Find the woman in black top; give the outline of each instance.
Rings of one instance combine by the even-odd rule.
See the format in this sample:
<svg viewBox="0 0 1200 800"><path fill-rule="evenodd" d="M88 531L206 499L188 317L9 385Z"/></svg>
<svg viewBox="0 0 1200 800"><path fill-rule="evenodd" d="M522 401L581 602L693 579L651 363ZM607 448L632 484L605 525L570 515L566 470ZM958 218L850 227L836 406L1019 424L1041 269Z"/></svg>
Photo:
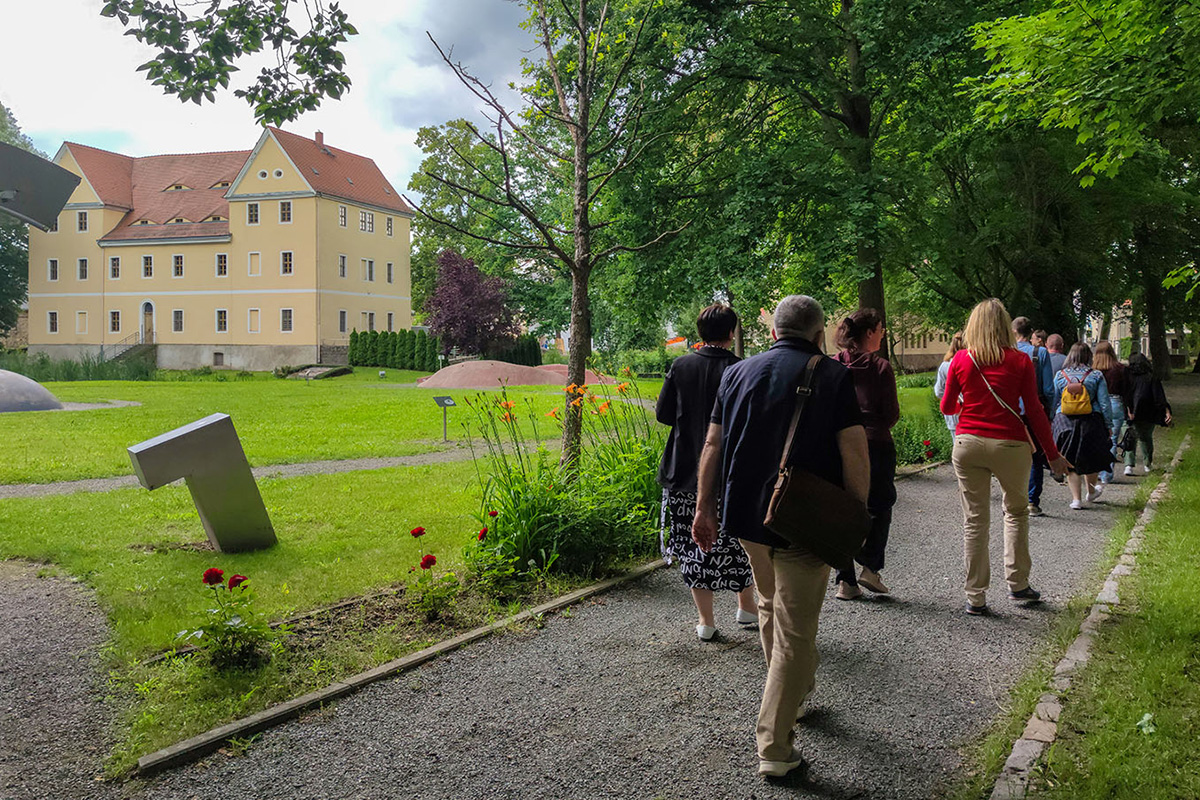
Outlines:
<svg viewBox="0 0 1200 800"><path fill-rule="evenodd" d="M1172 409L1166 398L1161 380L1153 375L1152 362L1140 352L1130 356L1126 376L1124 402L1127 419L1136 432L1137 445L1125 451L1125 476L1135 475L1136 448L1140 447L1143 458L1143 474L1149 473L1154 454L1153 435L1157 425L1170 425L1172 421Z"/></svg>
<svg viewBox="0 0 1200 800"><path fill-rule="evenodd" d="M704 309L699 316L697 326L703 345L693 353L677 358L669 370L656 406L656 418L671 429L658 473L658 480L663 489L661 525L663 534L662 551L668 563L678 560L684 582L691 590L698 613L697 636L704 641L711 640L716 632L713 604L713 591L724 590L738 592L737 623L745 625L757 622L756 602L748 559L739 542L723 533L708 553L702 552L693 540L691 531L695 510L699 459L719 385L725 369L740 360L728 348L738 321L731 307L717 304Z"/></svg>

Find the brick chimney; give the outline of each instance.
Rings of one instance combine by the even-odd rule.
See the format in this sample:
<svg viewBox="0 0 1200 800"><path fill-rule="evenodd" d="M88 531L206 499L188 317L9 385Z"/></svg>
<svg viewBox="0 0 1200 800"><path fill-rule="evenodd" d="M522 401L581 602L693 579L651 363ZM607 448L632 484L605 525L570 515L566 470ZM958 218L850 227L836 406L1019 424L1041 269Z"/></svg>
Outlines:
<svg viewBox="0 0 1200 800"><path fill-rule="evenodd" d="M320 147L324 147L323 132L319 130L315 134L315 143Z"/></svg>

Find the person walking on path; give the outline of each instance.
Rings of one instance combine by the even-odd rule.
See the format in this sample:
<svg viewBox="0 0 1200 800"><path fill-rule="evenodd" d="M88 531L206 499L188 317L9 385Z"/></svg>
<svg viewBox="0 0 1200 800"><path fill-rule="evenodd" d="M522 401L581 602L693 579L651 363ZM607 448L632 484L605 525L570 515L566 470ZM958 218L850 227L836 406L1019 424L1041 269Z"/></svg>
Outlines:
<svg viewBox="0 0 1200 800"><path fill-rule="evenodd" d="M1108 392L1111 413L1108 418L1110 425L1111 443L1114 450L1120 441L1126 421L1124 399L1125 387L1127 380L1125 368L1119 360L1110 342L1103 340L1098 343L1093 354L1093 367L1103 374ZM1115 473L1111 470L1100 470L1099 477L1101 484L1112 482Z"/></svg>
<svg viewBox="0 0 1200 800"><path fill-rule="evenodd" d="M933 390L935 396L940 402L944 395L946 380L953 357L957 352L963 349L963 334L960 330L952 336L945 356L937 371L937 375ZM947 428L953 437L958 423L958 415L943 415Z"/></svg>
<svg viewBox="0 0 1200 800"><path fill-rule="evenodd" d="M1132 425L1137 435L1137 447L1126 450L1124 475L1129 476L1135 475L1136 449L1141 448L1143 460L1143 475L1150 472L1154 454L1153 436L1156 425L1170 425L1172 421L1172 411L1160 379L1154 377L1150 360L1140 352L1130 355L1125 395L1126 417Z"/></svg>
<svg viewBox="0 0 1200 800"><path fill-rule="evenodd" d="M1035 345L1031 340L1033 332L1032 324L1028 318L1023 316L1013 319L1012 328L1016 338L1016 348L1028 356L1034 365L1038 402L1031 405L1023 402L1018 409L1020 413L1028 418L1038 414L1043 414L1048 422L1051 416L1050 410L1054 407L1052 398L1053 372L1047 348ZM1047 464L1041 451L1034 453L1028 480L1028 511L1031 516L1041 516L1043 512L1040 506L1044 485L1044 474Z"/></svg>
<svg viewBox="0 0 1200 800"><path fill-rule="evenodd" d="M895 477L897 456L891 430L899 420L900 410L894 371L889 361L877 355L883 340L885 330L882 315L874 309L858 309L839 324L836 335L839 352L834 358L850 370L867 437L870 463L870 488L866 504L873 522L862 551L856 560L862 567L862 573L856 578L854 569L839 571L836 577L838 585L837 600L852 600L862 597L862 586L877 594L890 594L880 574L885 565L885 552L896 498Z"/></svg>
<svg viewBox="0 0 1200 800"><path fill-rule="evenodd" d="M812 356L821 354L825 318L820 304L811 297L795 295L784 298L774 312L772 333L775 343L768 351L727 368L721 383L701 457L693 537L702 550L711 550L721 531L739 536L750 559L759 598L760 635L768 669L756 730L760 775L779 777L804 766L804 759L793 744L798 712L814 688L817 663L816 633L830 568L814 554L791 544L764 526L801 378ZM865 504L870 482L868 446L851 374L833 359L821 358L814 369L812 391L796 434L791 463L847 490ZM718 498L724 499L718 521Z"/></svg>
<svg viewBox="0 0 1200 800"><path fill-rule="evenodd" d="M1063 337L1059 334L1055 333L1050 335L1046 341L1046 348L1049 354L1049 358L1051 366L1052 374L1056 374L1063 366L1067 355L1063 352L1065 345Z"/></svg>
<svg viewBox="0 0 1200 800"><path fill-rule="evenodd" d="M692 540L692 527L696 506L697 475L700 455L720 381L726 369L741 360L728 349L738 321L736 313L728 305L714 304L704 309L697 319L697 329L703 345L692 353L676 359L668 372L656 406L656 416L659 422L671 428L657 475L658 482L663 487L661 523L663 555L668 564L678 560L684 584L689 587L698 613L697 636L703 641L712 640L717 630L714 613L714 591L737 592L738 604L735 620L740 625L757 623L756 603L749 561L742 547L732 536L722 534L706 554Z"/></svg>
<svg viewBox="0 0 1200 800"><path fill-rule="evenodd" d="M1032 455L1030 431L1046 453L1051 469L1058 475L1069 466L1056 449L1047 418L1039 413L1028 414L1028 428L1016 408L1022 401L1034 411L1040 403L1032 360L1016 348L1010 318L1001 301L992 297L974 307L964 332L966 348L952 358L941 406L942 414L960 414L951 458L959 486L964 517L965 589L968 615L990 614L985 595L990 584L989 534L990 518L990 486L993 475L999 481L1003 494L1006 579L1011 600L1037 602L1041 595L1029 585L1031 562L1028 545L1029 507L1025 498Z"/></svg>
<svg viewBox="0 0 1200 800"><path fill-rule="evenodd" d="M1086 502L1093 502L1100 497L1104 486L1098 482L1098 473L1112 466L1111 441L1111 407L1105 377L1101 371L1092 368L1092 351L1086 344L1079 342L1071 347L1063 368L1054 378L1056 410L1052 428L1057 448L1073 465L1067 477L1072 496L1070 509L1081 510Z"/></svg>

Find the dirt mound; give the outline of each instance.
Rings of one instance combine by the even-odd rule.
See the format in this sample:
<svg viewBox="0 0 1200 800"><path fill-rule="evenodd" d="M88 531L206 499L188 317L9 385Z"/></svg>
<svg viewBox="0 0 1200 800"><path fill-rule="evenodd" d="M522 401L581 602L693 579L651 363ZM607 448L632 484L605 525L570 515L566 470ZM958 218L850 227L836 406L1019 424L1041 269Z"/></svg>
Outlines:
<svg viewBox="0 0 1200 800"><path fill-rule="evenodd" d="M613 379L609 377L600 375L590 370L585 370L585 383L590 384L613 383ZM561 364L549 364L537 367L537 369L554 372L561 376L564 383L565 384L569 366Z"/></svg>
<svg viewBox="0 0 1200 800"><path fill-rule="evenodd" d="M491 360L481 360L463 362L442 369L428 378L418 381L421 388L466 389L498 389L503 384L511 386L538 385L564 385L564 377L555 371Z"/></svg>

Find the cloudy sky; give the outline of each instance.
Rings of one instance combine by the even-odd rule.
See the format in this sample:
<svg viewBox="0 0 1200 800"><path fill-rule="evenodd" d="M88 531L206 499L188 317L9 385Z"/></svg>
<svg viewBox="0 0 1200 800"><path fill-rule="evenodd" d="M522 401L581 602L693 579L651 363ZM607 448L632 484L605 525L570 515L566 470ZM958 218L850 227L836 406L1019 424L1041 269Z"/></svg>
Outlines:
<svg viewBox="0 0 1200 800"><path fill-rule="evenodd" d="M185 105L150 84L135 68L151 58L151 51L123 33L119 22L99 16L102 0L5 0L0 16L6 33L0 52L0 101L12 111L22 129L42 151L52 155L66 139L135 156L168 153L251 149L259 136L250 105L228 93L213 104ZM501 89L519 77L519 60L532 48L532 38L518 27L524 12L510 0L341 0L341 5L360 32L344 49L353 89L339 102L326 101L320 108L283 127L309 137L319 128L328 144L374 158L396 188L403 191L422 157L414 142L419 127L478 114L473 97L453 77L426 36L427 30L459 60ZM249 84L258 68L247 64L234 86Z"/></svg>

